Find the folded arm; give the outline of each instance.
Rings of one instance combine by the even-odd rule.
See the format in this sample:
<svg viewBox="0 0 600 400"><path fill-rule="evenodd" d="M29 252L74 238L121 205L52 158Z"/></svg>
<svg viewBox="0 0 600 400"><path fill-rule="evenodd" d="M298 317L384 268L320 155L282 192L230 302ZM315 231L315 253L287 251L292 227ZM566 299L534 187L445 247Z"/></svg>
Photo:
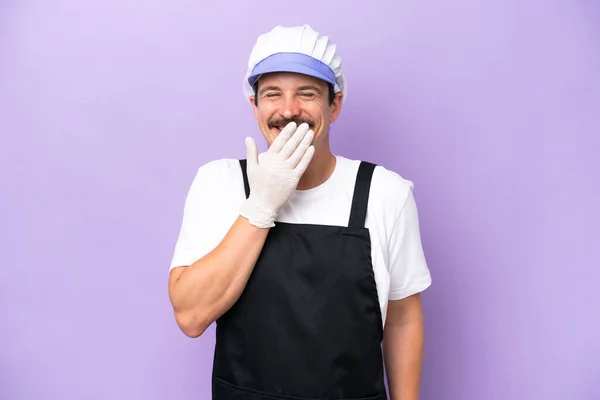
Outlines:
<svg viewBox="0 0 600 400"><path fill-rule="evenodd" d="M205 331L207 327L231 307L240 296L247 282L265 242L269 228L259 228L249 223L247 219L240 216L236 220L224 238L216 248L189 266L176 267L171 270L169 278L169 294L178 326L188 337L198 337Z"/></svg>

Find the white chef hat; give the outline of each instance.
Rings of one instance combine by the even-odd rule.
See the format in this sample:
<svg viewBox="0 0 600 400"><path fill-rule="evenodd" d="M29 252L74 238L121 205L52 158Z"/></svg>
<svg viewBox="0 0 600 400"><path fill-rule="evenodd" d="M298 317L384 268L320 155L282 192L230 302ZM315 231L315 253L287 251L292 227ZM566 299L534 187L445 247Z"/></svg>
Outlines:
<svg viewBox="0 0 600 400"><path fill-rule="evenodd" d="M322 36L307 24L300 26L286 27L279 25L275 27L270 31L259 36L253 48L249 58L248 67L243 84L243 92L246 99L254 94L253 87L255 83L262 74L273 72L295 72L315 77L324 80L332 85L335 93L343 92L346 98L346 81L342 66L341 58L336 52L336 45L330 42L328 36Z"/></svg>

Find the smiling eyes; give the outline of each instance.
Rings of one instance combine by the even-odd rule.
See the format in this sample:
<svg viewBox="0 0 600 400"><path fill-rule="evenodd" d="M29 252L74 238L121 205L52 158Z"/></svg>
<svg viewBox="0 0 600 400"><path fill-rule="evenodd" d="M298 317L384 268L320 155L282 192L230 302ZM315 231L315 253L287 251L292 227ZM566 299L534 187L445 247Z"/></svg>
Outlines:
<svg viewBox="0 0 600 400"><path fill-rule="evenodd" d="M308 92L299 92L298 96L305 99L312 99L316 97L316 93ZM273 99L278 97L282 94L275 92L265 93L264 97L267 98Z"/></svg>

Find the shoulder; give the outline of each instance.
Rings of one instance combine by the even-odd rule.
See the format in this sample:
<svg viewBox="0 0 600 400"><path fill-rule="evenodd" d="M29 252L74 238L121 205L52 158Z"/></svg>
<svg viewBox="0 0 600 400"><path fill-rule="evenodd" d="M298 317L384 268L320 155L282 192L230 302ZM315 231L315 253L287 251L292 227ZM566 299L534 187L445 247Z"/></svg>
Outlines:
<svg viewBox="0 0 600 400"><path fill-rule="evenodd" d="M211 185L212 186L227 187L231 183L237 181L242 181L242 176L240 164L238 159L224 158L209 161L201 165L197 168L193 182L193 186Z"/></svg>
<svg viewBox="0 0 600 400"><path fill-rule="evenodd" d="M373 163L375 166L372 177L369 199L369 205L374 208L383 209L390 211L400 212L402 207L411 196L414 185L413 181L406 178L399 173L383 165ZM352 168L354 174L357 170L362 160L353 160L339 157L348 168Z"/></svg>
<svg viewBox="0 0 600 400"><path fill-rule="evenodd" d="M382 226L386 226L386 232L390 232L405 218L407 213L412 213L412 209L414 183L400 174L382 165L376 165L372 178L369 202L370 210L376 215L383 219Z"/></svg>
<svg viewBox="0 0 600 400"><path fill-rule="evenodd" d="M218 201L223 199L223 197L238 192L241 188L243 194L243 179L240 164L238 159L224 158L209 161L197 167L189 189L188 197L197 198L201 197L206 201L214 200Z"/></svg>
<svg viewBox="0 0 600 400"><path fill-rule="evenodd" d="M414 188L414 182L404 177L398 173L382 165L377 165L374 170L371 184L373 193L377 195L382 201L390 201L394 203L404 203Z"/></svg>
<svg viewBox="0 0 600 400"><path fill-rule="evenodd" d="M217 180L225 178L225 179L233 177L241 173L240 164L238 159L226 158L222 158L209 161L199 166L196 172L196 177L207 179L215 179Z"/></svg>

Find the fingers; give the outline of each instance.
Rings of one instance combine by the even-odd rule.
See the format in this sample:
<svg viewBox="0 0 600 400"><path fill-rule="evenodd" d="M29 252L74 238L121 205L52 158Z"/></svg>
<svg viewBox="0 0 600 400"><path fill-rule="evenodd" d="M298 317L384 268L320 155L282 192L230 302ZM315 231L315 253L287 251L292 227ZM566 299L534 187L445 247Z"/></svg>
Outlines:
<svg viewBox="0 0 600 400"><path fill-rule="evenodd" d="M299 144L295 149L291 155L288 160L291 164L294 169L302 158L311 144L314 137L314 132L310 129L304 136L301 140Z"/></svg>
<svg viewBox="0 0 600 400"><path fill-rule="evenodd" d="M304 123L299 126L291 137L284 145L282 149L280 150L279 155L285 159L291 156L305 137L309 129L308 124Z"/></svg>
<svg viewBox="0 0 600 400"><path fill-rule="evenodd" d="M247 164L255 166L258 162L258 150L255 142L253 138L249 137L248 136L245 140L247 157Z"/></svg>
<svg viewBox="0 0 600 400"><path fill-rule="evenodd" d="M283 147L293 134L296 129L296 125L294 122L290 122L279 134L276 138L271 145L268 150L269 153L279 153Z"/></svg>
<svg viewBox="0 0 600 400"><path fill-rule="evenodd" d="M300 177L304 172L305 172L309 165L313 157L315 150L314 146L312 145L311 144L303 155L297 166L295 167L294 171L296 171Z"/></svg>

